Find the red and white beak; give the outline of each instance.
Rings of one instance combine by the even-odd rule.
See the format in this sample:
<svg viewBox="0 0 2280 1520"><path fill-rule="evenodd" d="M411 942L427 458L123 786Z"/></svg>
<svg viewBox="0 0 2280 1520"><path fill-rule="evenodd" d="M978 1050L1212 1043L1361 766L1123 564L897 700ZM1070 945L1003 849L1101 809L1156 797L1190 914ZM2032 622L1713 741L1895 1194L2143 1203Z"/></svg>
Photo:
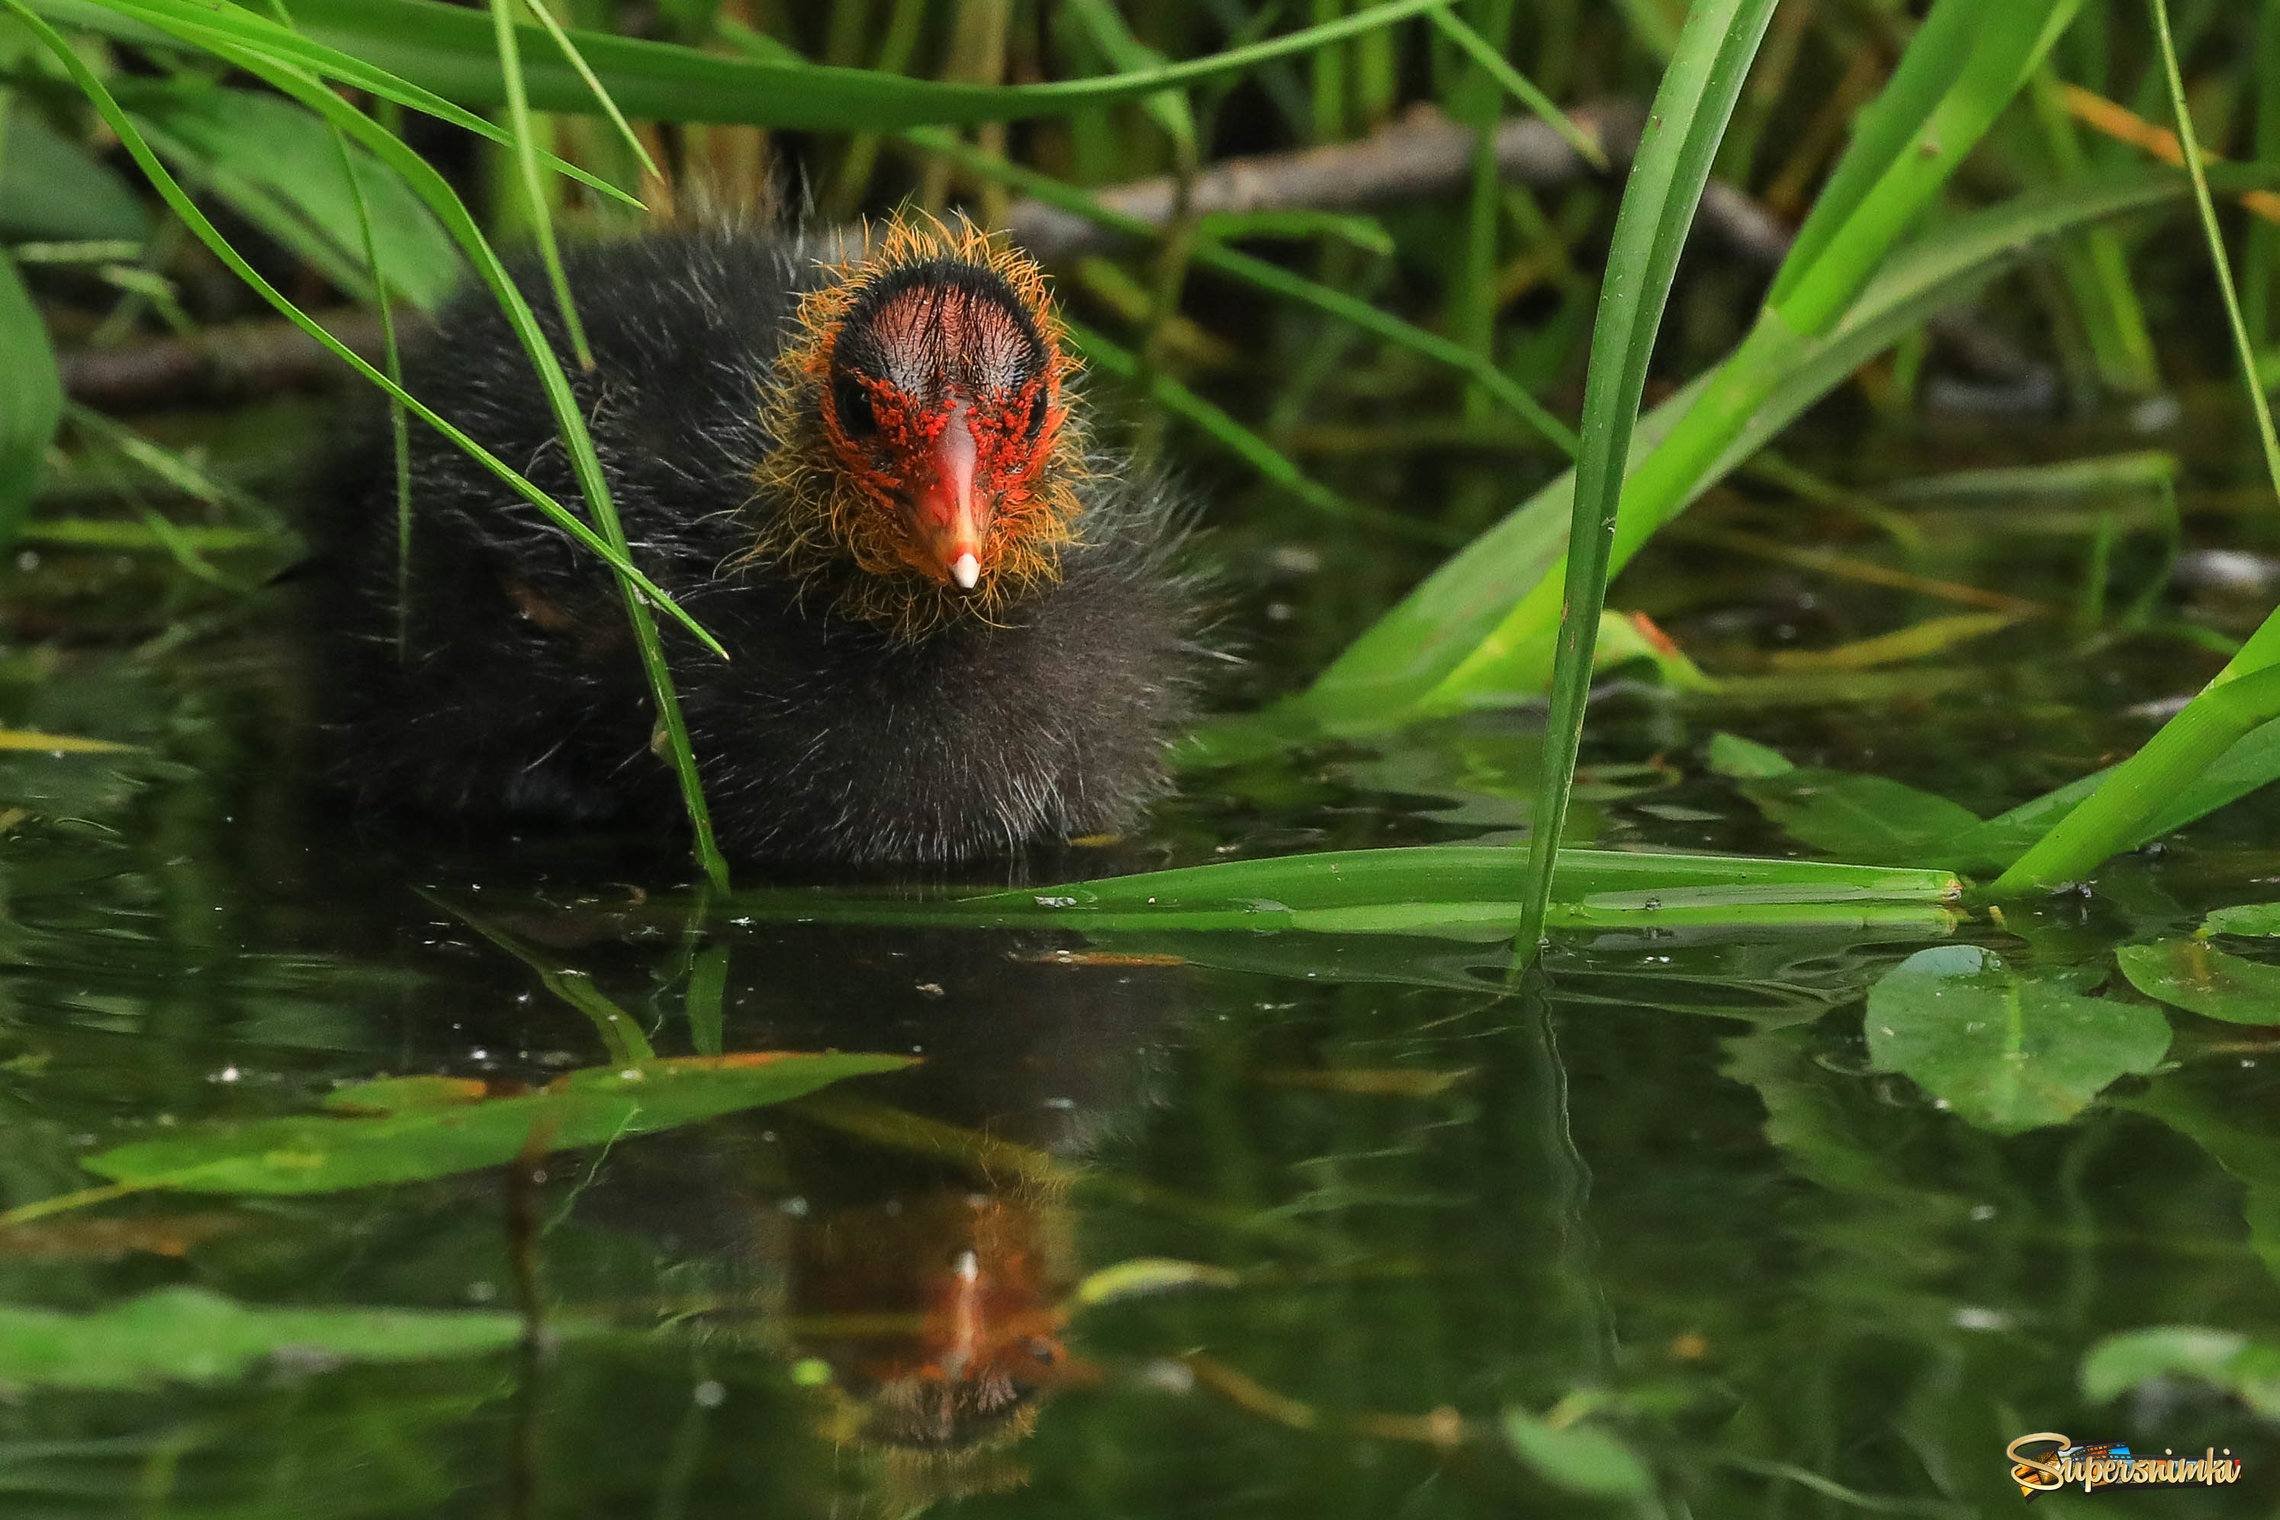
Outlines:
<svg viewBox="0 0 2280 1520"><path fill-rule="evenodd" d="M917 531L931 561L963 590L972 591L981 576L980 553L987 514L974 502L974 481L979 449L968 422L968 409L963 401L953 401L942 432L931 442L923 483L914 499Z"/></svg>

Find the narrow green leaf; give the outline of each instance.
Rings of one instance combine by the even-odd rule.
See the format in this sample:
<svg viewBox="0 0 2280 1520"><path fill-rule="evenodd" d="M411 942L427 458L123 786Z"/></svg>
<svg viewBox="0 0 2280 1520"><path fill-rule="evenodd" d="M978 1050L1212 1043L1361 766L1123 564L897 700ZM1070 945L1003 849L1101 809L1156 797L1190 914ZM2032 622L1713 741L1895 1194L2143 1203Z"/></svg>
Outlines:
<svg viewBox="0 0 2280 1520"><path fill-rule="evenodd" d="M1593 135L1583 130L1538 87L1509 62L1488 40L1449 8L1430 11L1432 22L1522 106L1554 129L1586 162L1603 171L1610 167L1604 149Z"/></svg>
<svg viewBox="0 0 2280 1520"><path fill-rule="evenodd" d="M1648 465L1703 398L1717 372L1697 380L1639 420L1625 501L1653 502L1638 524L1671 516L1752 454L1798 414L1923 320L2031 254L2040 239L2188 193L2189 182L2173 170L2140 170L2087 183L2036 188L2000 205L1959 218L1895 256L1833 330L1787 351L1781 381L1746 417L1723 451L1699 468L1659 473L1650 498L1640 496ZM1283 703L1278 715L1331 732L1366 732L1407 723L1432 710L1431 695L1508 621L1514 624L1503 690L1540 693L1547 678L1559 607L1555 574L1564 550L1575 479L1572 471L1555 480L1444 564L1346 649L1306 692ZM2220 182L2243 187L2280 176L2280 170L2220 175ZM1524 626L1513 608L1512 587L1536 584ZM1491 684L1492 671L1468 676L1475 690ZM1619 532L1615 558L1626 557L1626 537Z"/></svg>
<svg viewBox="0 0 2280 1520"><path fill-rule="evenodd" d="M1653 104L1618 215L1595 323L1577 462L1550 714L1523 889L1519 954L1530 957L1543 926L1580 743L1624 477L1655 339L1683 248L1718 148L1775 5L1773 0L1699 0L1690 12ZM1463 686L1454 675L1444 690L1461 700Z"/></svg>
<svg viewBox="0 0 2280 1520"><path fill-rule="evenodd" d="M59 428L63 409L62 386L49 334L12 258L0 250L0 353L7 356L0 364L0 545L11 541L23 523L44 476L47 451Z"/></svg>
<svg viewBox="0 0 2280 1520"><path fill-rule="evenodd" d="M723 653L717 643L619 551L558 503L352 351L260 276L217 230L165 168L111 93L62 38L21 0L0 0L26 23L56 57L112 129L169 207L227 267L289 321L484 465L585 548L597 554L716 653ZM380 130L324 88L311 86L309 101L324 99L372 132ZM403 151L405 158L395 164L401 173L407 163L432 177L435 172L385 132L379 138ZM307 82L287 73L273 72L269 77L286 88ZM247 67L262 67L248 58ZM441 187L453 205L457 200Z"/></svg>
<svg viewBox="0 0 2280 1520"><path fill-rule="evenodd" d="M562 262L535 147L535 129L523 82L519 39L509 10L516 0L489 0L496 47L504 87L510 134L528 219L570 344L581 368L591 371L595 363ZM610 510L590 499L599 526ZM605 537L618 538L603 526Z"/></svg>
<svg viewBox="0 0 2280 1520"><path fill-rule="evenodd" d="M237 1379L276 1357L331 1362L393 1362L456 1358L514 1346L526 1327L514 1313L363 1308L271 1308L247 1306L197 1287L163 1288L92 1313L74 1313L0 1304L0 1385L20 1392L36 1389L107 1390L149 1389L168 1383L212 1384Z"/></svg>
<svg viewBox="0 0 2280 1520"><path fill-rule="evenodd" d="M1440 935L1471 939L1503 938L1518 928L1517 852L1495 847L1451 845L1353 851L1242 861L1010 891L911 898L836 891L757 891L734 894L723 911L773 920L1060 928L1093 932L1176 930ZM1738 857L1569 849L1560 854L1548 922L1554 927L1860 923L1888 908L1905 910L1913 927L1941 933L1961 885L1951 873Z"/></svg>
<svg viewBox="0 0 2280 1520"><path fill-rule="evenodd" d="M308 1194L431 1179L507 1163L534 1146L546 1152L595 1146L796 1098L847 1077L893 1070L912 1064L910 1058L884 1055L752 1053L662 1060L570 1073L539 1093L469 1102L437 1102L437 1094L381 1084L345 1089L332 1100L333 1114L181 1128L161 1137L114 1147L87 1160L89 1170L118 1182L209 1193Z"/></svg>
<svg viewBox="0 0 2280 1520"><path fill-rule="evenodd" d="M1235 73L1371 32L1435 9L1449 0L1383 0L1335 20L1197 59L1088 79L999 86L960 84L847 68L723 57L687 47L576 30L567 34L617 106L633 118L756 125L780 129L883 130L932 123L955 125L1066 114L1089 106L1140 97ZM427 97L483 110L502 106L507 98L488 16L434 0L295 0L294 13L307 35L300 38L249 12L190 0L33 0L39 12L58 22L112 32L124 20L200 43L233 41L395 99L407 83ZM533 109L590 115L601 109L591 88L574 67L547 55L545 33L533 28L526 86Z"/></svg>

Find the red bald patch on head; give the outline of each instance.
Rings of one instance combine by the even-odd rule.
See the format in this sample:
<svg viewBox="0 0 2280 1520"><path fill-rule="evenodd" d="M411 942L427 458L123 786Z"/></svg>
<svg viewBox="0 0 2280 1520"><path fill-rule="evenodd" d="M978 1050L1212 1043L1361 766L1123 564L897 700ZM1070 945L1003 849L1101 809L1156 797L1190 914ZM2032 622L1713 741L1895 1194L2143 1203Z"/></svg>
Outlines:
<svg viewBox="0 0 2280 1520"><path fill-rule="evenodd" d="M921 220L893 223L853 261L803 299L768 399L764 422L779 444L754 475L764 495L779 506L749 558L784 565L808 584L825 584L841 610L913 638L948 619L985 618L1057 580L1079 508L1076 486L1086 475L1083 431L1070 417L1063 386L1074 370L1042 273L1031 259L975 230Z"/></svg>

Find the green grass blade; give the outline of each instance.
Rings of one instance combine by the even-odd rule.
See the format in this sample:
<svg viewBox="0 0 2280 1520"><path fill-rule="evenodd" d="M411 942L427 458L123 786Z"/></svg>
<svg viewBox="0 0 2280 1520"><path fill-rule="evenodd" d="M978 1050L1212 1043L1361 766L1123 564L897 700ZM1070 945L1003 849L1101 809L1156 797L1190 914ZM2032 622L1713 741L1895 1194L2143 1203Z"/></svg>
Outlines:
<svg viewBox="0 0 2280 1520"><path fill-rule="evenodd" d="M1383 0L1330 22L1173 64L1082 79L994 87L918 79L852 68L728 58L686 47L579 30L567 33L609 94L630 117L817 130L886 130L927 123L958 125L1056 115L1227 76L1368 33L1429 12L1450 0ZM307 33L294 60L345 82L365 84L349 74L386 76L462 106L489 109L505 104L505 87L487 17L435 0L300 0L294 11ZM180 0L29 0L52 20L108 31L122 18L173 33L230 33L245 45L287 47L279 28L248 12ZM532 50L525 78L532 108L567 113L597 113L597 99L577 69Z"/></svg>
<svg viewBox="0 0 2280 1520"><path fill-rule="evenodd" d="M2080 0L1937 0L1884 90L1863 113L1852 141L1810 212L1767 297L1767 305L1800 331L1817 334L1837 319L1890 249L2024 85L2077 8Z"/></svg>
<svg viewBox="0 0 2280 1520"><path fill-rule="evenodd" d="M0 545L12 540L22 526L45 471L46 454L61 422L63 391L49 334L12 258L0 251L0 351L9 356L0 366Z"/></svg>
<svg viewBox="0 0 2280 1520"><path fill-rule="evenodd" d="M1800 413L1934 312L1961 299L2032 253L2039 242L2106 217L2159 204L2190 192L2184 174L2151 168L2083 182L2039 187L1994 207L1958 219L1895 256L1834 329L1800 347L1779 385L1748 417L1723 454L1686 480L1666 479L1659 488L1671 495L1657 510L1672 511L1729 472ZM1427 710L1428 700L1510 612L1511 587L1556 574L1571 510L1573 472L1551 483L1448 561L1355 641L1305 692L1283 704L1282 716L1330 731L1360 732L1400 725ZM1708 390L1715 374L1697 380L1643 418L1633 445L1633 492L1641 469ZM1471 691L1542 691L1540 673L1532 684L1525 670L1500 689L1492 670ZM2273 170L2229 170L2214 177L2241 189L2279 177Z"/></svg>
<svg viewBox="0 0 2280 1520"><path fill-rule="evenodd" d="M1340 852L1224 863L1031 889L919 898L827 890L741 891L720 905L731 915L811 921L1059 928L1089 932L1184 931L1251 933L1273 930L1368 934L1444 934L1477 939L1510 935L1521 919L1509 850L1487 846L1443 845ZM1952 872L1700 855L1574 850L1559 856L1551 925L1583 927L1851 922L1864 912L1901 907L1940 913L1960 899L1961 885Z"/></svg>
<svg viewBox="0 0 2280 1520"><path fill-rule="evenodd" d="M2071 0L2013 0L1987 17L1974 0L1941 0L1908 53L1930 61L1900 70L1885 95L1892 107L1874 114L1834 176L1814 241L1792 252L1764 308L1742 344L1718 366L1657 446L1635 466L1623 496L1609 563L1618 571L1647 539L1731 464L1729 457L1769 401L1803 371L1885 260L1890 248L2029 75L2071 6ZM1557 575L1547 571L1514 600L1507 590L1504 614L1441 669L1440 679L1417 698L1415 711L1451 711L1470 704L1482 689L1543 691L1550 679L1562 601ZM1516 583L1507 560L1498 579L1506 588ZM1949 19L1965 11L1980 19L1967 23Z"/></svg>
<svg viewBox="0 0 2280 1520"><path fill-rule="evenodd" d="M726 658L719 644L615 547L516 471L361 358L267 282L239 255L171 176L100 79L72 51L65 40L19 0L0 0L25 21L42 43L64 60L66 69L168 205L217 258L283 316L477 460L584 547L597 554L714 652ZM278 71L271 78L286 88L306 87L312 100L321 98L402 151L410 164L432 176L433 171L401 144L315 83ZM261 65L248 54L237 60L251 70Z"/></svg>
<svg viewBox="0 0 2280 1520"><path fill-rule="evenodd" d="M569 341L581 368L591 371L595 363L561 260L550 208L535 149L535 131L522 76L520 48L509 8L516 0L490 0L489 7L504 88L514 157L532 231Z"/></svg>
<svg viewBox="0 0 2280 1520"><path fill-rule="evenodd" d="M453 124L506 148L514 146L507 131L437 94L259 16L232 6L196 4L191 0L28 0L27 8L54 21L141 42L185 44L210 51L229 45L245 47L274 62L291 64ZM607 181L548 153L542 157L549 168L624 204L641 210L640 201ZM488 25L462 11L456 13L476 22L488 40Z"/></svg>
<svg viewBox="0 0 2280 1520"><path fill-rule="evenodd" d="M1683 248L1723 135L1773 11L1775 0L1699 0L1688 15L1650 112L1619 211L1595 321L1574 487L1561 623L1541 776L1524 883L1519 955L1532 957L1548 905L1588 699L1593 659L1625 473L1652 352Z"/></svg>
<svg viewBox="0 0 2280 1520"><path fill-rule="evenodd" d="M2146 822L2254 728L2280 714L2280 611L2272 614L2208 686L2006 871L1993 887L1996 894L2015 895L2083 877L2140 831ZM2236 288L2187 99L2165 0L2147 0L2180 145L2254 418L2270 483L2280 498L2280 441L2258 373L2257 357Z"/></svg>
<svg viewBox="0 0 2280 1520"><path fill-rule="evenodd" d="M1593 136L1577 125L1537 86L1509 62L1488 40L1449 9L1438 9L1429 13L1432 22L1523 107L1553 128L1584 160L1603 172L1610 166L1603 148Z"/></svg>
<svg viewBox="0 0 2280 1520"><path fill-rule="evenodd" d="M542 0L524 0L530 10L552 38L610 120L614 128L647 174L653 178L664 179L662 171L579 49Z"/></svg>
<svg viewBox="0 0 2280 1520"><path fill-rule="evenodd" d="M1370 526L1392 534L1447 545L1450 534L1435 524L1355 502L1306 475L1289 457L1211 402L1159 371L1146 375L1146 391L1157 404L1188 421L1253 467L1261 476L1328 517ZM1064 329L1072 345L1090 367L1138 385L1144 370L1136 354L1077 323L1064 319Z"/></svg>
<svg viewBox="0 0 2280 1520"><path fill-rule="evenodd" d="M223 54L324 114L402 175L436 212L467 253L531 359L602 542L613 550L611 563L630 563L625 536L587 426L566 374L529 305L456 193L417 153L312 78L238 50L224 49ZM718 849L691 744L651 608L656 596L646 581L620 572L622 598L690 824L695 855L708 880L718 889L727 886L727 866ZM698 630L708 648L726 658L718 643ZM697 626L681 614L685 626Z"/></svg>
<svg viewBox="0 0 2280 1520"><path fill-rule="evenodd" d="M1488 359L1447 338L1407 322L1363 300L1259 258L1206 241L1193 250L1195 264L1306 305L1465 374L1564 453L1574 455L1576 434ZM1161 230L1143 220L1106 209L1085 191L962 142L949 132L917 127L899 134L910 145L946 157L972 173L998 179L1045 203L1139 239L1156 239Z"/></svg>

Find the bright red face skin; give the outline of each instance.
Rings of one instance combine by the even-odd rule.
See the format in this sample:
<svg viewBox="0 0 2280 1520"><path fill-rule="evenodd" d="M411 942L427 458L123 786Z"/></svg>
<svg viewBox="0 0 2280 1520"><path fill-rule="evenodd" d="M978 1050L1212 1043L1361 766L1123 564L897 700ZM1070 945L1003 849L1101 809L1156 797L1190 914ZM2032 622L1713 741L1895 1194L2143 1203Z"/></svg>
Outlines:
<svg viewBox="0 0 2280 1520"><path fill-rule="evenodd" d="M850 313L833 346L825 408L826 433L842 469L894 524L896 557L921 574L970 591L1000 561L1029 504L1062 420L1057 393L1057 362L1035 327L1000 298L961 282L910 283L871 306Z"/></svg>

